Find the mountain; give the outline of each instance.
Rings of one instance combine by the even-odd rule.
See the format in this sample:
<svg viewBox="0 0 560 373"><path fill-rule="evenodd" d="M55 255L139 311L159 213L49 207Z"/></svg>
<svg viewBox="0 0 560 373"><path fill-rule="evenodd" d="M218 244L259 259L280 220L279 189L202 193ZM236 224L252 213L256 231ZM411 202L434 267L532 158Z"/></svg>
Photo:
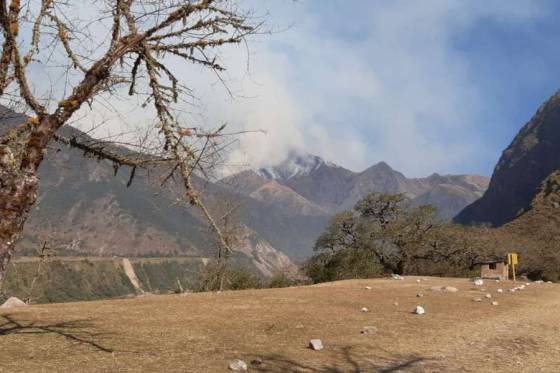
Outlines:
<svg viewBox="0 0 560 373"><path fill-rule="evenodd" d="M137 170L133 183L127 188L131 170L124 167L115 174L112 163L86 158L77 150L53 142L39 171L40 183L38 199L25 226L24 237L19 246L20 252L33 252L45 241L68 255L119 255L132 256L167 255L210 257L214 255L215 241L197 210L176 203L183 190L171 179L164 189L160 187L161 180L169 171L161 166ZM485 187L485 178L470 176L441 176L436 174L424 179L410 179L384 163L379 163L360 173L353 172L316 156L294 151L282 163L272 167L244 171L216 182L195 177L195 183L211 210L218 211L225 200L239 206L236 214L244 232L243 244L236 255L268 275L276 270L292 266L292 262L303 260L311 255L315 240L323 230L334 213L352 207L355 202L369 192L405 193L416 203L430 203L435 205L443 217L451 217L455 212L482 195ZM4 110L4 115L0 121L0 135L9 128L25 120L23 116ZM87 135L71 127L65 127L59 131L66 136L75 136L84 141L93 141ZM134 155L126 148L115 146L114 151Z"/></svg>
<svg viewBox="0 0 560 373"><path fill-rule="evenodd" d="M131 185L127 187L131 170L123 166L116 175L112 163L84 157L81 151L53 142L39 170L40 184L37 201L25 226L23 239L18 243L18 252L23 253L35 252L45 241L62 255L122 255L126 256L173 255L196 257L213 257L215 244L212 235L197 210L176 203L181 189L172 181L164 188L160 188L160 183L167 170L163 168L138 169ZM328 220L328 216L307 216L296 213L288 213L280 206L271 205L264 197L256 198L233 193L224 187L196 177L195 182L211 210L217 211L223 200L233 201L239 205L238 218L245 232L242 246L235 255L267 275L279 270L294 269L293 260L299 260L309 255L313 242ZM24 121L25 117L1 108L3 115L0 121L0 136L10 128ZM66 136L77 136L83 141L93 141L87 135L71 127L65 127L59 131ZM127 148L114 147L114 151L131 154Z"/></svg>
<svg viewBox="0 0 560 373"><path fill-rule="evenodd" d="M292 151L285 160L275 166L245 171L224 179L224 183L235 189L247 194L263 187L269 181L273 181L288 188L303 198L292 197L299 200L297 211L305 211L304 206L315 205L314 211L321 210L331 215L339 211L351 209L357 201L370 192L392 193L402 193L409 197L414 205L427 204L435 205L441 218L450 219L465 207L482 196L488 185L488 178L475 175L443 175L434 174L426 178L407 178L401 173L393 169L386 162L380 162L359 173L354 172L310 154ZM289 194L284 190L283 196Z"/></svg>
<svg viewBox="0 0 560 373"><path fill-rule="evenodd" d="M560 91L558 91L543 104L532 118L519 132L512 142L502 154L492 176L488 189L482 198L467 207L454 220L461 223L489 223L495 226L500 226L511 221L517 216L528 210L541 185L545 179L560 167Z"/></svg>
<svg viewBox="0 0 560 373"><path fill-rule="evenodd" d="M531 207L517 218L503 226L504 229L517 234L521 236L553 242L557 244L557 237L560 232L560 169L549 175L542 183L538 192L531 202Z"/></svg>

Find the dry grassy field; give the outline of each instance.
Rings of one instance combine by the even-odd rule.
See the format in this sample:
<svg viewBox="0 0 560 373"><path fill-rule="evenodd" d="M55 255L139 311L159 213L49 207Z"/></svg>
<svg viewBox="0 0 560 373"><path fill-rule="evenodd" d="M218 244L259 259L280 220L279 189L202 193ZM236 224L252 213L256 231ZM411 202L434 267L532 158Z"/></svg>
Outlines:
<svg viewBox="0 0 560 373"><path fill-rule="evenodd" d="M560 286L551 284L532 284L523 290L513 293L507 291L514 284L489 282L478 288L466 279L427 278L419 283L415 276L401 280L352 280L306 287L198 294L138 297L134 299L43 305L0 311L0 372L227 372L229 361L238 358L246 361L254 372L560 372ZM450 285L460 289L456 294L428 290L433 285ZM326 349L314 352L307 347L311 338L321 338ZM425 307L427 313L421 316L410 313L417 304ZM364 326L375 326L378 332L368 335L359 333ZM473 302L474 297L482 297L483 302ZM492 299L484 298L485 293L492 293ZM499 306L491 306L491 301L499 301ZM498 293L497 288L503 288L506 292ZM366 306L370 312L360 312Z"/></svg>

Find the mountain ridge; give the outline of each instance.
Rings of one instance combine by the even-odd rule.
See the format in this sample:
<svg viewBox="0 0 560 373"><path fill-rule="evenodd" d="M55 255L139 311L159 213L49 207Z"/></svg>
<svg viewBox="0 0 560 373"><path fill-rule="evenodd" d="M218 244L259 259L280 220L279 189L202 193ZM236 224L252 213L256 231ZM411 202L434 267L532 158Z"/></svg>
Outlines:
<svg viewBox="0 0 560 373"><path fill-rule="evenodd" d="M352 208L357 201L370 192L393 193L402 193L412 200L413 204L433 204L438 210L442 218L451 219L467 205L481 197L487 186L489 178L478 175L440 175L436 173L424 178L408 178L400 172L393 169L387 162L381 161L360 172L355 172L308 153L291 151L286 158L275 166L241 171L222 180L225 184L244 193L249 189L256 189L265 184L266 180L272 180L289 188L317 207L331 214Z"/></svg>
<svg viewBox="0 0 560 373"><path fill-rule="evenodd" d="M560 168L560 103L560 91L557 91L541 105L534 115L519 131L511 143L503 152L495 168L488 188L483 197L467 207L456 217L455 221L463 224L482 223L489 223L494 226L500 226L513 220L524 212L531 208L532 199L538 193L542 183L549 175Z"/></svg>

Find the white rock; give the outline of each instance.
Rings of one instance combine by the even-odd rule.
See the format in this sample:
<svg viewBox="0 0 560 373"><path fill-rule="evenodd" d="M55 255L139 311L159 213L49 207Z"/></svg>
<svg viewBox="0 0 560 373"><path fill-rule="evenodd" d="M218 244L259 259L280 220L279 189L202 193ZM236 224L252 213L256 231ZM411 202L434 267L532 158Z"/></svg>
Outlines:
<svg viewBox="0 0 560 373"><path fill-rule="evenodd" d="M400 275L396 274L393 274L391 275L393 279L398 280L402 280L405 278Z"/></svg>
<svg viewBox="0 0 560 373"><path fill-rule="evenodd" d="M525 283L526 286L530 286L531 284L532 283L527 283L529 282Z"/></svg>
<svg viewBox="0 0 560 373"><path fill-rule="evenodd" d="M554 282L551 281L547 281L548 284L552 284Z"/></svg>
<svg viewBox="0 0 560 373"><path fill-rule="evenodd" d="M322 350L324 347L321 340L319 339L312 339L311 341L310 339L309 346L310 348L316 351Z"/></svg>
<svg viewBox="0 0 560 373"><path fill-rule="evenodd" d="M490 293L487 293L485 296L485 298L489 299L493 297L492 296Z"/></svg>
<svg viewBox="0 0 560 373"><path fill-rule="evenodd" d="M478 297L472 299L474 300L472 301L477 302L482 302L482 298Z"/></svg>
<svg viewBox="0 0 560 373"><path fill-rule="evenodd" d="M517 290L517 288L513 288L508 291L512 292L516 292Z"/></svg>
<svg viewBox="0 0 560 373"><path fill-rule="evenodd" d="M494 306L498 306L498 302L497 301L493 301L491 304Z"/></svg>
<svg viewBox="0 0 560 373"><path fill-rule="evenodd" d="M377 328L374 326L364 326L361 331L360 333L363 334L373 334L377 332Z"/></svg>
<svg viewBox="0 0 560 373"><path fill-rule="evenodd" d="M451 286L447 286L442 289L445 292L452 292L452 293L460 291L456 288Z"/></svg>
<svg viewBox="0 0 560 373"><path fill-rule="evenodd" d="M499 288L497 290L498 293L503 293L503 289Z"/></svg>
<svg viewBox="0 0 560 373"><path fill-rule="evenodd" d="M366 286L365 289L368 290L372 290L372 287L370 286Z"/></svg>
<svg viewBox="0 0 560 373"><path fill-rule="evenodd" d="M419 279L417 279L416 282L419 283L422 281Z"/></svg>
<svg viewBox="0 0 560 373"><path fill-rule="evenodd" d="M393 305L395 306L399 306L399 303L398 302L394 302Z"/></svg>
<svg viewBox="0 0 560 373"><path fill-rule="evenodd" d="M27 304L18 298L16 297L10 297L7 301L0 306L0 308L7 308L18 307L27 306Z"/></svg>
<svg viewBox="0 0 560 373"><path fill-rule="evenodd" d="M247 371L247 365L244 361L237 359L230 362L229 367L230 370L235 371Z"/></svg>
<svg viewBox="0 0 560 373"><path fill-rule="evenodd" d="M369 309L365 307L363 307L362 309L361 307L361 312L365 313L369 312Z"/></svg>
<svg viewBox="0 0 560 373"><path fill-rule="evenodd" d="M422 293L418 293L416 296L416 297L420 298L424 296Z"/></svg>
<svg viewBox="0 0 560 373"><path fill-rule="evenodd" d="M413 312L414 314L419 315L424 315L425 313L425 309L421 306L417 305L419 306L416 306Z"/></svg>
<svg viewBox="0 0 560 373"><path fill-rule="evenodd" d="M474 285L478 286L482 286L484 283L485 282L481 279L475 279L474 281Z"/></svg>
<svg viewBox="0 0 560 373"><path fill-rule="evenodd" d="M538 281L534 281L536 282L534 283L541 284L545 281L541 280L537 280Z"/></svg>
<svg viewBox="0 0 560 373"><path fill-rule="evenodd" d="M520 285L519 288L519 290L523 290L527 287L524 285Z"/></svg>

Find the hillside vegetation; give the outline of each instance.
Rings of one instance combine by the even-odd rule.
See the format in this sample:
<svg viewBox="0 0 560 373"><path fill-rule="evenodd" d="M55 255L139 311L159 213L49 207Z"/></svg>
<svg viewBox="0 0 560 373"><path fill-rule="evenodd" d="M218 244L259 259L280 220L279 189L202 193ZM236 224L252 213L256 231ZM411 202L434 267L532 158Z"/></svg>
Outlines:
<svg viewBox="0 0 560 373"><path fill-rule="evenodd" d="M59 258L41 264L38 260L26 259L15 261L9 270L7 279L2 288L0 302L11 296L15 296L21 299L28 299L33 303L45 303L103 299L136 295L136 290L123 269L122 259L96 258ZM142 290L147 292L164 293L172 292L180 288L187 289L193 289L199 285L203 272L204 265L201 259L175 258L161 258L157 259L132 259L132 265L137 276Z"/></svg>

